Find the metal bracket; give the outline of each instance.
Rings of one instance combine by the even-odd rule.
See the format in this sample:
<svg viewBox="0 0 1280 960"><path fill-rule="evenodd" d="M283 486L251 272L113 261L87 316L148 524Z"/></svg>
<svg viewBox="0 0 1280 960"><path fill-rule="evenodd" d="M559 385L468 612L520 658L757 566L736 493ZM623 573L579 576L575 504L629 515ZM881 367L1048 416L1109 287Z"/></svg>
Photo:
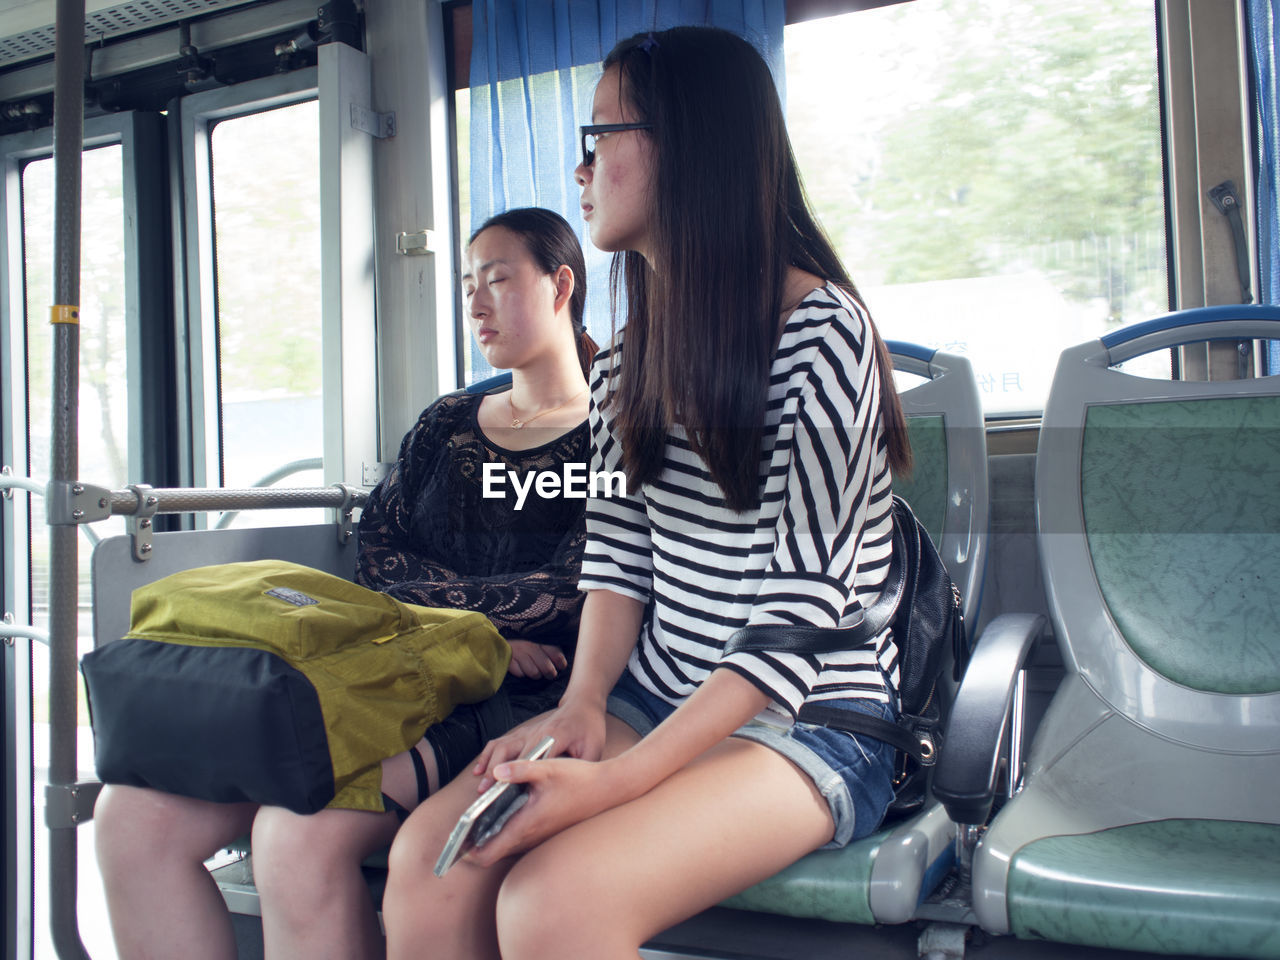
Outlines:
<svg viewBox="0 0 1280 960"><path fill-rule="evenodd" d="M350 124L352 128L370 135L377 139L386 139L396 136L396 120L394 112L380 113L352 102L350 108Z"/></svg>
<svg viewBox="0 0 1280 960"><path fill-rule="evenodd" d="M362 485L366 487L374 487L388 474L394 464L383 462L372 463L362 462Z"/></svg>
<svg viewBox="0 0 1280 960"><path fill-rule="evenodd" d="M6 486L0 489L0 496L7 500L13 500L13 487ZM0 476L7 477L13 476L13 470L9 465L0 466Z"/></svg>
<svg viewBox="0 0 1280 960"><path fill-rule="evenodd" d="M46 825L51 829L66 828L73 828L92 819L95 804L103 785L99 780L71 784L55 785L47 785L45 789L45 805Z"/></svg>
<svg viewBox="0 0 1280 960"><path fill-rule="evenodd" d="M337 508L337 528L338 544L343 545L349 542L353 534L352 515L355 506L364 499L363 491L344 483L336 483L332 485L341 490L344 495L343 503Z"/></svg>
<svg viewBox="0 0 1280 960"><path fill-rule="evenodd" d="M153 520L158 508L158 499L153 493L153 488L145 484L135 484L128 487L138 500L134 513L126 519L126 529L131 538L134 560L140 562L148 560L153 550Z"/></svg>
<svg viewBox="0 0 1280 960"><path fill-rule="evenodd" d="M435 243L433 230L425 229L414 232L402 232L397 234L396 243L396 254L407 256L421 256L435 252Z"/></svg>
<svg viewBox="0 0 1280 960"><path fill-rule="evenodd" d="M917 946L919 960L963 960L965 953L965 943L969 928L965 925L945 923L931 923L919 934Z"/></svg>
<svg viewBox="0 0 1280 960"><path fill-rule="evenodd" d="M46 517L49 525L76 525L90 523L108 518L111 514L111 490L77 481L53 480L48 483L45 494Z"/></svg>

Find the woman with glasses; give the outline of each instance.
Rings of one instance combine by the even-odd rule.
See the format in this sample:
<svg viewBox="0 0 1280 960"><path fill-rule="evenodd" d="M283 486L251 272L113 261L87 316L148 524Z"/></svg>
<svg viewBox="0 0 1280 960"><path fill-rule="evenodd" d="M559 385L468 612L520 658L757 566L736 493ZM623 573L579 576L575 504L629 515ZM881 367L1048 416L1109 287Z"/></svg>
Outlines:
<svg viewBox="0 0 1280 960"><path fill-rule="evenodd" d="M852 283L806 205L770 71L750 44L722 30L681 28L624 40L606 59L576 176L593 244L614 253L614 279L625 281L624 325L592 369L592 469L626 471L628 494L588 503L588 539L579 585L586 595L575 666L560 707L489 745L473 769L414 813L393 848L384 916L390 958L630 958L648 938L824 846L837 847L875 830L892 795L892 747L797 720L808 704L894 718L898 651L888 629L861 647L818 656L785 652L777 627L847 627L879 592L891 556L891 476L909 468L910 452L885 349ZM527 784L529 799L495 838L438 878L431 868L459 812L494 779ZM554 737L553 760L517 760L544 737Z"/></svg>

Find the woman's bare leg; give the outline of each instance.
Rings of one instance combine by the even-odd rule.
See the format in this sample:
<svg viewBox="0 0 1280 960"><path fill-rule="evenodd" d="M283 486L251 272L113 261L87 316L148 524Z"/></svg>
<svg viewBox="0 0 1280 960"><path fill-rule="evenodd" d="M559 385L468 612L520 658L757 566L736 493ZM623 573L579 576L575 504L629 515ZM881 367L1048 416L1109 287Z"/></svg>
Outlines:
<svg viewBox="0 0 1280 960"><path fill-rule="evenodd" d="M390 844L401 822L393 812L379 813L328 808L311 815L300 815L278 807L263 808L254 823L253 844L255 880L261 897L265 951L267 958L325 960L353 960L382 957L385 947L374 907L360 867L365 857ZM408 752L384 762L382 790L410 811L418 804L417 786ZM417 748L426 763L430 787L437 787L436 765L433 750L424 740Z"/></svg>
<svg viewBox="0 0 1280 960"><path fill-rule="evenodd" d="M257 807L253 804L220 804L142 788L112 785L105 787L95 807L95 839L98 863L102 872L114 939L122 960L234 960L236 953L234 933L225 903L203 861L249 831Z"/></svg>
<svg viewBox="0 0 1280 960"><path fill-rule="evenodd" d="M483 869L462 859L442 878L434 877L434 864L460 814L477 798L477 779L466 770L427 802L406 823L392 846L390 875L383 906L388 960L496 960L499 956L494 907L504 878L515 863L514 858ZM634 731L615 718L609 716L604 756L614 756L639 740ZM570 951L559 954L561 958L579 956Z"/></svg>
<svg viewBox="0 0 1280 960"><path fill-rule="evenodd" d="M502 960L549 960L566 957L590 957L594 960L636 960L641 944L676 923L773 874L829 840L835 830L827 804L807 776L776 752L753 742L729 738L643 796L568 829L525 855L508 874L498 899L497 920Z"/></svg>

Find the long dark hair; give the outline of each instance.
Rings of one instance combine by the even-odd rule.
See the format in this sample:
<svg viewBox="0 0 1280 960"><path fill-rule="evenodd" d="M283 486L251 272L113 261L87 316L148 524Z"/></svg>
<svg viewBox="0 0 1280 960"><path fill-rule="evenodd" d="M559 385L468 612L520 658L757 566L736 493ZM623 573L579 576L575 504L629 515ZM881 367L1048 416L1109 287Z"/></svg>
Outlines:
<svg viewBox="0 0 1280 960"><path fill-rule="evenodd" d="M780 336L787 267L799 267L840 286L861 304L861 298L807 204L773 79L764 60L748 42L730 32L706 27L679 27L622 41L606 57L604 69L615 68L624 120L648 123L655 158L651 184L652 210L646 258L632 251L615 255L610 273L616 319L620 286L626 282L626 346L611 386L625 469L631 486L656 479L662 469L668 426L679 422L732 509L743 510L760 504L759 462L772 358ZM872 325L880 385L880 408L890 468L900 474L910 471L911 453L887 349Z"/></svg>
<svg viewBox="0 0 1280 960"><path fill-rule="evenodd" d="M512 209L490 216L468 239L468 246L484 231L492 227L501 227L519 236L538 268L545 274L552 274L562 265L568 265L574 275L574 286L569 303L570 317L575 336L578 357L584 373L588 373L599 347L585 329L584 314L587 286L585 259L580 243L569 223L559 214L545 208L528 207Z"/></svg>

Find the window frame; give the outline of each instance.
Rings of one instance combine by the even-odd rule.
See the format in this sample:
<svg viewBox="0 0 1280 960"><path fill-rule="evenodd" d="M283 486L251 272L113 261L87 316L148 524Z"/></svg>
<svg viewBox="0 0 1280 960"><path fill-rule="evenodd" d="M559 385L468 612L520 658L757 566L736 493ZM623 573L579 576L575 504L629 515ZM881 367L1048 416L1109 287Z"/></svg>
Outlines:
<svg viewBox="0 0 1280 960"><path fill-rule="evenodd" d="M174 218L182 234L177 255L175 297L179 300L177 314L186 346L184 362L179 364L177 390L179 435L178 449L184 454L179 479L181 486L219 486L222 453L221 408L218 368L217 288L213 211L211 133L218 122L316 99L320 94L317 68L306 69L189 95L179 102L181 141L180 175L182 203ZM208 518L202 514L195 518L197 528L206 524Z"/></svg>
<svg viewBox="0 0 1280 960"><path fill-rule="evenodd" d="M1259 288L1259 241L1253 201L1256 153L1243 48L1245 24L1238 3L1229 18L1222 18L1220 0L1151 0L1155 18L1165 188L1167 269L1171 310L1228 301L1238 282L1225 225L1212 215L1197 186L1201 179L1219 180L1234 176L1240 189L1255 299ZM472 0L447 0L442 5L448 41L451 139L457 136L451 95L469 85L469 57L472 40ZM1240 372L1238 343L1178 349L1172 357L1175 377L1234 376ZM787 0L786 24L828 17L909 0ZM1211 125L1219 125L1225 108L1233 113L1230 136L1218 138L1216 128L1205 133L1196 123L1197 102ZM1193 61L1212 61L1225 58L1227 70L1194 72ZM1253 374L1262 370L1262 343L1254 341L1250 357ZM452 204L456 221L459 196L454 182ZM991 414L988 420L1020 419L1010 414ZM457 363L462 370L464 344L459 345ZM450 147L456 166L457 142Z"/></svg>
<svg viewBox="0 0 1280 960"><path fill-rule="evenodd" d="M1208 198L1208 189L1228 179L1236 184L1249 259L1248 272L1254 302L1258 302L1260 286L1259 242L1255 197L1257 155L1245 45L1247 28L1241 4L1230 4L1228 16L1211 0L1156 0L1161 83L1167 234L1171 310L1239 302L1240 285L1231 230ZM1218 341L1175 348L1174 362L1182 379L1217 380L1259 375L1263 370L1263 341Z"/></svg>
<svg viewBox="0 0 1280 960"><path fill-rule="evenodd" d="M82 150L120 144L122 151L128 430L126 440L130 476L141 476L147 467L146 436L164 428L163 413L143 396L143 384L152 378L164 352L139 347L163 322L167 278L145 268L168 239L146 233L154 224L166 185L154 176L152 148L162 134L157 117L130 112L85 119ZM22 172L30 162L53 156L53 128L44 129L0 137L0 288L5 294L0 300L0 461L22 477L29 465L27 354ZM5 889L13 892L6 900L5 951L15 947L18 956L29 956L34 948L34 807L25 801L34 795L31 639L4 643L3 740L0 750L6 761L0 811L6 854L3 868ZM21 625L31 620L31 515L28 496L18 492L0 502L0 591L4 612ZM46 317L32 317L31 323L48 322Z"/></svg>
<svg viewBox="0 0 1280 960"><path fill-rule="evenodd" d="M469 59L472 41L472 0L448 0L442 4L445 34L448 39L450 153L455 170L462 144L458 142L458 128L454 95L469 88ZM1170 252L1165 258L1169 291L1173 290L1177 265L1171 253L1174 227L1169 191L1172 174L1171 146L1162 128L1166 121L1167 82L1165 64L1166 34L1162 12L1167 5L1177 3L1194 5L1215 0L1149 0L1155 30L1152 62L1157 68L1156 109L1162 126L1161 165L1165 187L1163 196L1166 247ZM912 0L786 0L786 26L908 2ZM1029 407L985 411L987 422L1009 422L1038 421L1041 409ZM456 308L460 330L456 351L460 378L465 367L466 338L460 301ZM452 186L452 204L455 220L459 217L459 193L456 177ZM466 236L459 229L459 242ZM454 255L461 256L459 248Z"/></svg>

